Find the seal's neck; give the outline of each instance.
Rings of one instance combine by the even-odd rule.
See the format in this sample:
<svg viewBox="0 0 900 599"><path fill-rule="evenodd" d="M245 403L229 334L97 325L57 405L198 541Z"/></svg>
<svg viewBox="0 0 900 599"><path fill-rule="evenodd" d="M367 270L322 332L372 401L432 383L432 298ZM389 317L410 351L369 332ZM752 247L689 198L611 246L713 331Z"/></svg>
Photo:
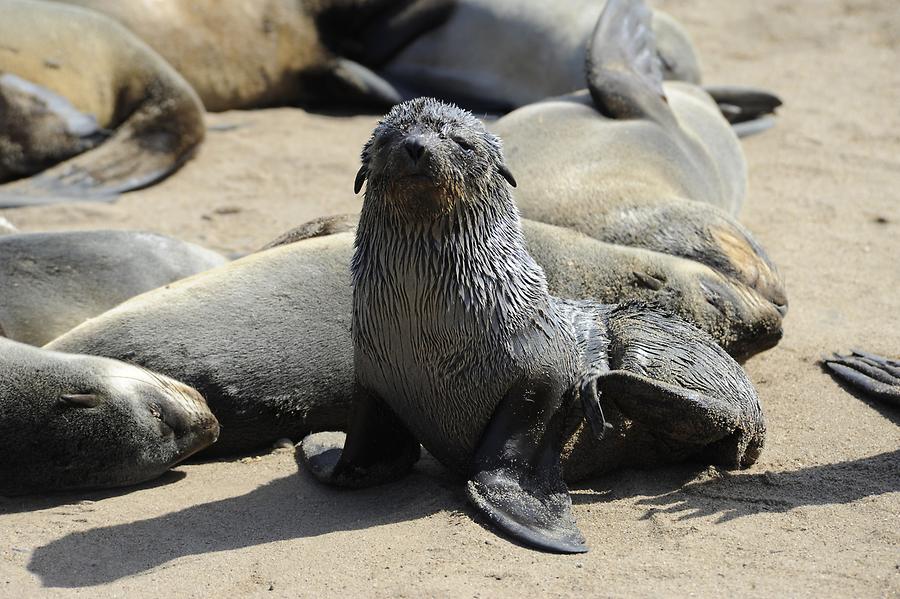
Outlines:
<svg viewBox="0 0 900 599"><path fill-rule="evenodd" d="M515 327L533 318L536 312L545 310L548 303L548 292L544 273L527 251L521 231L519 213L508 191L504 189L481 201L457 201L449 212L427 219L407 219L367 196L360 218L352 267L355 311L372 309L360 304L373 301L384 302L412 318L471 315L476 319L506 328Z"/></svg>

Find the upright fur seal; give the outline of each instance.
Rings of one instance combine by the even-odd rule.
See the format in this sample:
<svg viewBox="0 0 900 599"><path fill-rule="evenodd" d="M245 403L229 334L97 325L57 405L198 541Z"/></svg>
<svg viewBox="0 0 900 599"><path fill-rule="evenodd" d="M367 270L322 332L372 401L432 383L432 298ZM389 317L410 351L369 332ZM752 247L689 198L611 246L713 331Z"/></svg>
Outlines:
<svg viewBox="0 0 900 599"><path fill-rule="evenodd" d="M54 2L27 0L0 0L0 135L0 183L19 180L0 186L0 207L56 202L68 199L113 199L115 194L153 184L182 166L205 136L202 105L188 83L157 54L125 28L100 14Z"/></svg>
<svg viewBox="0 0 900 599"><path fill-rule="evenodd" d="M197 392L181 383L134 366L108 359L51 352L0 338L0 456L0 494L7 495L90 488L116 487L139 483L159 476L175 464L214 442L218 433L218 424Z"/></svg>
<svg viewBox="0 0 900 599"><path fill-rule="evenodd" d="M39 347L88 319L105 311L133 296L225 263L226 259L213 251L175 239L148 232L101 230L34 233L3 236L0 240L0 335Z"/></svg>
<svg viewBox="0 0 900 599"><path fill-rule="evenodd" d="M313 474L323 481L346 487L370 486L401 476L418 460L420 442L441 462L468 479L467 494L474 507L503 532L532 547L559 552L584 552L586 547L572 515L559 457L575 426L569 419L576 404L599 441L612 434L604 413L616 411L677 446L707 450L710 458L729 467L749 466L759 456L765 429L757 396L741 368L711 338L681 320L637 305L605 305L590 301L562 300L549 295L544 273L528 253L508 185L515 185L496 138L472 114L432 99L417 99L397 106L381 121L364 149L356 188L368 181L352 260L354 365L356 385L353 410L342 449L313 439L303 444L304 459Z"/></svg>

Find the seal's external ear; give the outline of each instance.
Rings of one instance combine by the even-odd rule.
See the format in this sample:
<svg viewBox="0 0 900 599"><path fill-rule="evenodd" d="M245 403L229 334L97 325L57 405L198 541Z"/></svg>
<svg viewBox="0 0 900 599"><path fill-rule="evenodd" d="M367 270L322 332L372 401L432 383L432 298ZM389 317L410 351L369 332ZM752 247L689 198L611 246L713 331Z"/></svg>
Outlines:
<svg viewBox="0 0 900 599"><path fill-rule="evenodd" d="M516 181L509 169L505 164L501 163L498 169L500 174L504 177L511 186L515 188L517 185Z"/></svg>
<svg viewBox="0 0 900 599"><path fill-rule="evenodd" d="M59 399L61 404L70 405L74 407L81 407L88 408L95 407L100 404L100 398L94 394L64 394L66 395L61 395Z"/></svg>
<svg viewBox="0 0 900 599"><path fill-rule="evenodd" d="M358 194L367 178L368 172L368 165L364 163L359 170L356 176L354 187L354 193Z"/></svg>

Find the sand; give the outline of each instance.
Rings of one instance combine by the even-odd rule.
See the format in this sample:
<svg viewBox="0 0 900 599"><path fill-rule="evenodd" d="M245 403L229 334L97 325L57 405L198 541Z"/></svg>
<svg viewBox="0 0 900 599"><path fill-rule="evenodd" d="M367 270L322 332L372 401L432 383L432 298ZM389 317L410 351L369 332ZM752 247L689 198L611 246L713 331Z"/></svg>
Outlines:
<svg viewBox="0 0 900 599"><path fill-rule="evenodd" d="M298 466L291 450L245 459L182 466L153 485L127 491L0 500L0 595L7 596L339 596L519 596L525 593L555 596L899 596L900 586L900 413L850 393L821 371L816 361L823 352L855 346L894 356L900 351L900 11L895 0L770 0L755 2L666 0L656 3L678 16L697 39L708 82L753 84L778 91L786 101L776 129L746 141L752 190L741 219L756 234L787 278L790 303L782 344L745 364L764 402L770 429L767 447L755 467L737 473L687 466L648 471L621 471L574 488L574 513L593 550L583 556L553 556L526 550L497 537L472 519L461 490L433 460L424 460L406 480L372 490L344 494L318 486ZM74 228L147 228L234 253L254 249L293 225L321 214L358 210L352 187L360 148L375 121L373 117L333 118L280 109L209 116L210 124L228 130L212 131L197 157L175 176L155 188L127 195L113 205L83 204L2 211L2 215L27 231Z"/></svg>

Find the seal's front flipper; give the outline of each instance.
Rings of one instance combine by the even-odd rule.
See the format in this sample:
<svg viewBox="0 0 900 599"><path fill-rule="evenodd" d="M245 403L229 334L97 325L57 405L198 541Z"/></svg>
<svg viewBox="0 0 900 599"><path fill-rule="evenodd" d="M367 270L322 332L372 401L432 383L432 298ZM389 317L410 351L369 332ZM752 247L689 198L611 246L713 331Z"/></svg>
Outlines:
<svg viewBox="0 0 900 599"><path fill-rule="evenodd" d="M167 87L165 81L159 81L155 87L139 90L121 90L123 95L130 93L145 93L137 107L106 141L100 145L27 179L21 179L0 187L0 207L43 204L65 201L91 200L108 201L114 200L118 194L152 185L178 169L191 155L204 136L203 108L192 89L185 87Z"/></svg>
<svg viewBox="0 0 900 599"><path fill-rule="evenodd" d="M368 487L396 480L406 474L420 457L420 445L399 419L382 400L363 390L357 390L345 442L325 441L318 435L311 435L304 440L301 446L302 459L311 473L322 482L341 487L354 488Z"/></svg>
<svg viewBox="0 0 900 599"><path fill-rule="evenodd" d="M635 119L648 118L663 124L675 124L675 118L668 104L663 87L662 65L658 55L652 27L652 11L640 0L608 0L598 21L588 46L586 63L588 87L597 110L609 118L620 119Z"/></svg>
<svg viewBox="0 0 900 599"><path fill-rule="evenodd" d="M571 512L571 498L561 475L560 456L564 415L560 408L561 393L551 384L531 382L517 385L498 406L473 457L472 474L465 489L472 504L493 525L517 541L540 550L561 553L582 553L588 550Z"/></svg>
<svg viewBox="0 0 900 599"><path fill-rule="evenodd" d="M900 361L887 359L877 355L857 350L851 350L851 355L844 355L834 354L830 357L824 358L823 363L836 377L861 390L875 398L900 407Z"/></svg>

